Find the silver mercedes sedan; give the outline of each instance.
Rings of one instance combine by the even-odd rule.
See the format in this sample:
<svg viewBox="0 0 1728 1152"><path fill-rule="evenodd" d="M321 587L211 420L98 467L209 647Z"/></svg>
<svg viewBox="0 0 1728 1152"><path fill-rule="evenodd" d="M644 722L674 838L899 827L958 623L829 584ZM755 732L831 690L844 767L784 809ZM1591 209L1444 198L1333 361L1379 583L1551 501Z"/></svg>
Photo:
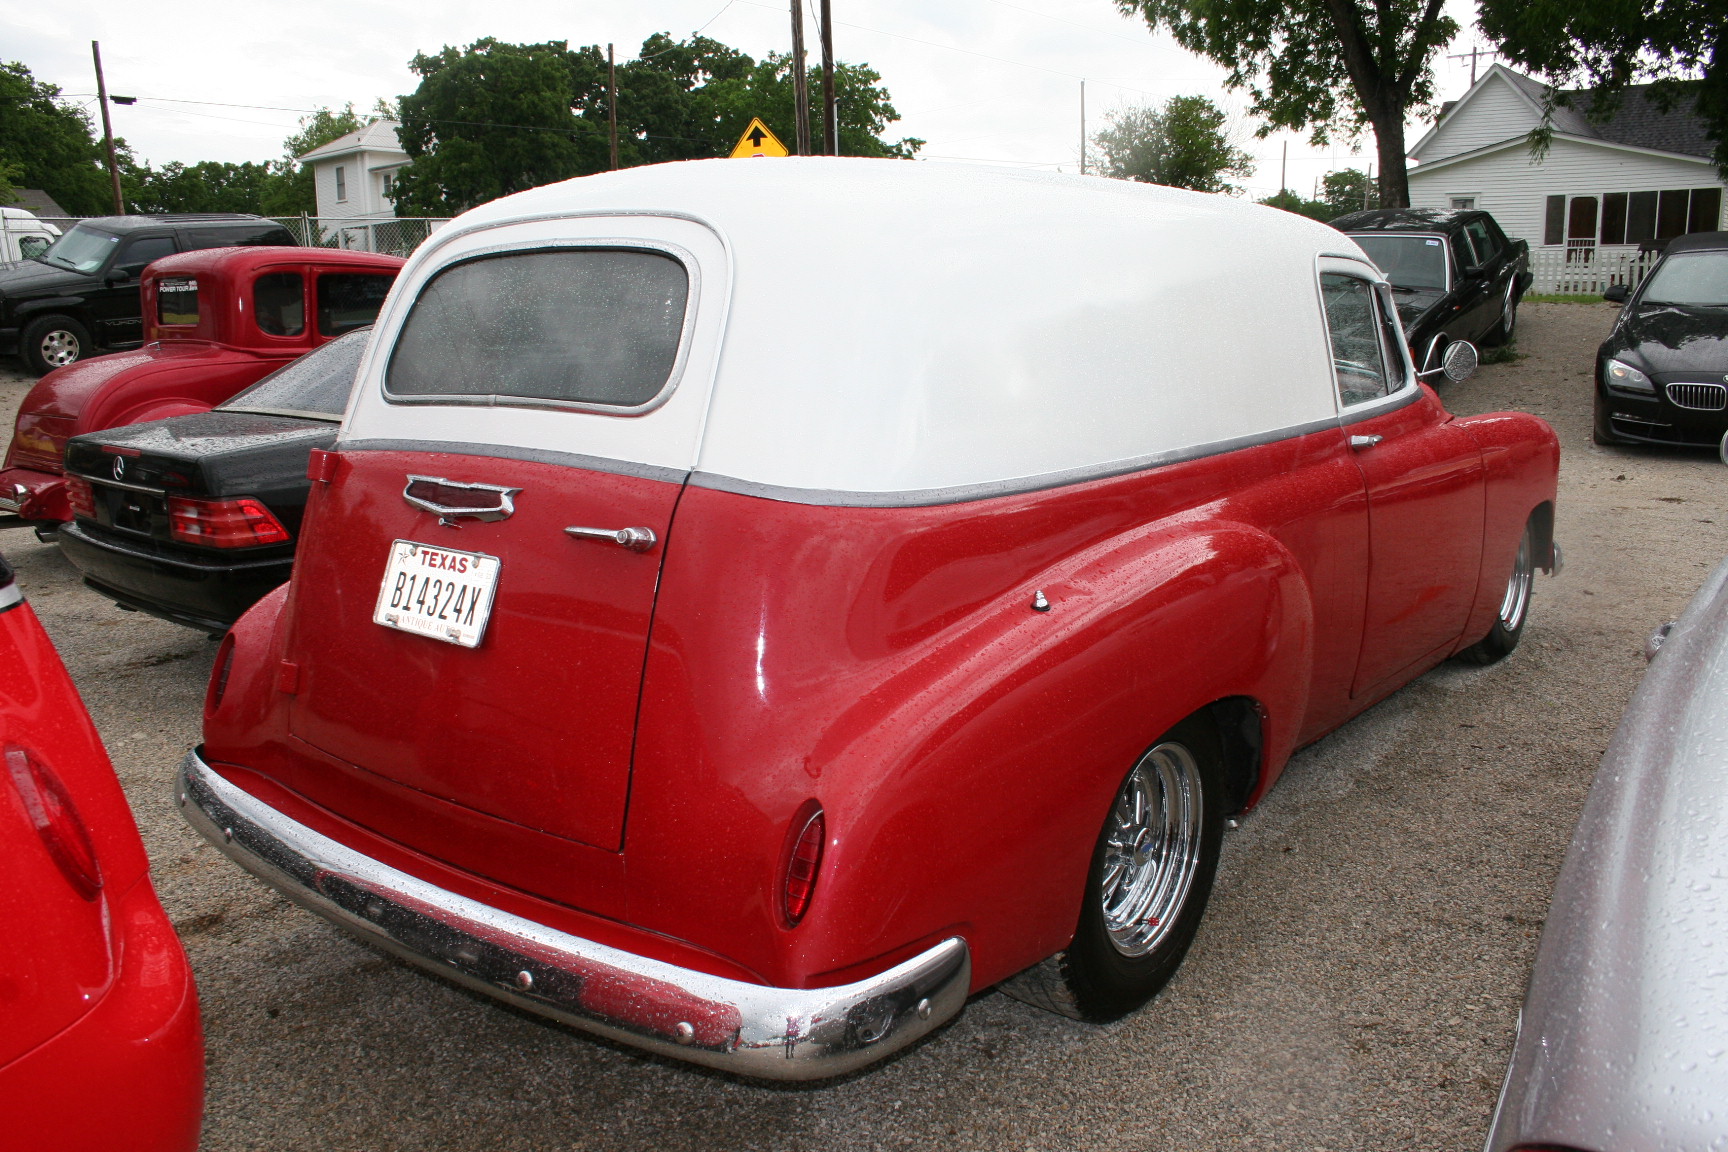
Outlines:
<svg viewBox="0 0 1728 1152"><path fill-rule="evenodd" d="M1561 871L1535 963L1510 1066L1487 1143L1488 1152L1533 1148L1605 1152L1728 1149L1728 564L1726 560L1708 579L1677 622L1650 637L1651 666L1629 704L1597 775Z"/></svg>

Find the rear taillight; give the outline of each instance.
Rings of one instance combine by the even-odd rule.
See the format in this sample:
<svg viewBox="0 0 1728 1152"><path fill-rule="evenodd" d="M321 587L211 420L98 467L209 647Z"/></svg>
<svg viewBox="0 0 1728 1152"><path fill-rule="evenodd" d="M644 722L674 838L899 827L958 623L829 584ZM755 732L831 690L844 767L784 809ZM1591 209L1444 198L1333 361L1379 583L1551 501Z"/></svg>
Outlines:
<svg viewBox="0 0 1728 1152"><path fill-rule="evenodd" d="M75 889L87 900L94 900L103 885L94 846L65 786L49 768L24 749L7 745L3 753L8 773L30 820L53 860Z"/></svg>
<svg viewBox="0 0 1728 1152"><path fill-rule="evenodd" d="M232 631L223 637L213 668L205 704L205 715L208 719L220 706L223 700L232 666L235 643Z"/></svg>
<svg viewBox="0 0 1728 1152"><path fill-rule="evenodd" d="M96 520L96 514L93 489L90 483L82 478L73 476L67 479L66 490L69 506L74 517L90 520Z"/></svg>
<svg viewBox="0 0 1728 1152"><path fill-rule="evenodd" d="M12 465L45 470L58 473L63 470L63 458L67 442L74 433L75 420L70 417L31 413L19 413L15 423L15 431L7 461Z"/></svg>
<svg viewBox="0 0 1728 1152"><path fill-rule="evenodd" d="M823 812L819 808L809 814L792 844L786 867L784 891L784 913L788 924L795 926L807 911L816 883L823 855L825 835L825 820Z"/></svg>
<svg viewBox="0 0 1728 1152"><path fill-rule="evenodd" d="M171 536L177 542L219 548L239 548L287 542L290 538L289 532L266 507L256 499L248 497L227 500L209 501L173 497L168 500Z"/></svg>

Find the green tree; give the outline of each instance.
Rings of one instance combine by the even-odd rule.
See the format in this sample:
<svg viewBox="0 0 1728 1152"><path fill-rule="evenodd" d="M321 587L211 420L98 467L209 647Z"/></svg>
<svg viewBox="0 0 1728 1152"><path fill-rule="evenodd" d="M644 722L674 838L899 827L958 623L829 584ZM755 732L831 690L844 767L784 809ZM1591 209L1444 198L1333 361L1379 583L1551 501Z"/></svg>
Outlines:
<svg viewBox="0 0 1728 1152"><path fill-rule="evenodd" d="M284 140L284 158L271 163L269 175L260 194L258 211L266 215L283 217L317 213L313 172L311 166L300 164L298 157L364 126L372 118L356 113L353 103L339 110L323 107L300 120L298 130ZM375 111L388 116L389 110L381 107Z"/></svg>
<svg viewBox="0 0 1728 1152"><path fill-rule="evenodd" d="M1092 138L1103 159L1102 170L1109 176L1205 192L1226 193L1241 190L1226 179L1247 177L1253 171L1253 157L1231 143L1225 113L1205 96L1174 96L1160 108L1134 107L1106 114L1107 126Z"/></svg>
<svg viewBox="0 0 1728 1152"><path fill-rule="evenodd" d="M1479 0L1479 23L1482 31L1496 42L1499 54L1559 86L1573 85L1599 93L1582 111L1599 118L1611 115L1627 85L1654 80L1653 99L1666 110L1689 105L1706 124L1719 172L1728 180L1728 5L1719 0L1593 0L1583 4L1558 0ZM1576 102L1577 96L1555 91L1549 100L1561 103ZM1544 147L1548 136L1546 118L1533 143Z"/></svg>
<svg viewBox="0 0 1728 1152"><path fill-rule="evenodd" d="M266 196L279 176L272 164L248 162L239 164L207 161L190 165L172 161L158 170L145 166L132 168L123 175L125 198L130 211L149 214L184 212L262 212Z"/></svg>
<svg viewBox="0 0 1728 1152"><path fill-rule="evenodd" d="M17 166L15 185L43 190L71 214L96 215L113 210L101 142L95 134L88 113L64 101L57 86L36 80L24 64L16 61L0 64L0 162ZM125 155L124 142L117 141L117 151Z"/></svg>
<svg viewBox="0 0 1728 1152"><path fill-rule="evenodd" d="M1379 201L1371 179L1366 172L1352 168L1329 173L1323 178L1321 200L1330 210L1329 219L1352 212L1379 207Z"/></svg>
<svg viewBox="0 0 1728 1152"><path fill-rule="evenodd" d="M1304 198L1292 190L1285 189L1272 196L1258 200L1257 203L1277 208L1313 219L1325 223L1340 213L1335 212L1330 205L1323 200L1312 200Z"/></svg>
<svg viewBox="0 0 1728 1152"><path fill-rule="evenodd" d="M1308 130L1315 144L1325 145L1336 132L1352 138L1369 126L1376 136L1382 204L1401 207L1408 204L1404 131L1406 115L1430 108L1433 92L1432 55L1456 35L1458 23L1443 14L1440 0L1115 0L1123 13L1141 15L1153 29L1168 29L1180 45L1228 68L1227 86L1250 92L1252 113L1263 120L1260 136L1277 129Z"/></svg>
<svg viewBox="0 0 1728 1152"><path fill-rule="evenodd" d="M399 214L446 215L515 191L609 169L607 69L604 50L595 44L572 50L563 42L519 46L488 39L469 46L416 57L411 66L423 79L415 93L400 98L401 140L412 161L397 175L395 198ZM772 54L761 62L718 41L697 35L683 42L660 33L646 39L637 58L616 65L620 166L727 156L753 116L759 116L784 140L793 140L793 90L789 58ZM898 116L876 73L866 65L835 64L842 153L850 155L911 157L923 143L917 139L886 142L881 135Z"/></svg>

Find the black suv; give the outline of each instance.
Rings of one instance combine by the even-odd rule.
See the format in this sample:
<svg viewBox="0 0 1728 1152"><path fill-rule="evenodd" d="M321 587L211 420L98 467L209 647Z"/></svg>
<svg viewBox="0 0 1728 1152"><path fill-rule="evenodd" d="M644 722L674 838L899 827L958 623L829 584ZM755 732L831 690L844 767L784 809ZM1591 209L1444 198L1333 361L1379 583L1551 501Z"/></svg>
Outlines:
<svg viewBox="0 0 1728 1152"><path fill-rule="evenodd" d="M283 225L263 217L241 214L199 215L119 216L82 219L39 255L0 270L0 354L16 353L38 375L94 354L139 346L144 338L139 278L146 265L175 252L240 245L297 245L297 240Z"/></svg>
<svg viewBox="0 0 1728 1152"><path fill-rule="evenodd" d="M1532 280L1527 241L1507 238L1491 215L1481 210L1444 210L1408 208L1360 211L1331 221L1331 226L1351 236L1390 280L1404 331L1419 372L1432 376L1437 371L1448 345L1460 339L1478 345L1505 344L1513 339L1518 303Z"/></svg>

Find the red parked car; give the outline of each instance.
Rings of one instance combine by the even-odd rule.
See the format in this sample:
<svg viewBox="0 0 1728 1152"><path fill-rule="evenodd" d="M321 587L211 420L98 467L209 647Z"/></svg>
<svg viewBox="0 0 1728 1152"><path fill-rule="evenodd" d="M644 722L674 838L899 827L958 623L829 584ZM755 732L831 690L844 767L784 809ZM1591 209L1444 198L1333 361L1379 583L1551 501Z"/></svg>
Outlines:
<svg viewBox="0 0 1728 1152"><path fill-rule="evenodd" d="M1499 660L1519 643L1536 568L1552 568L1558 440L1542 420L1514 412L1455 419L1415 375L1385 278L1350 239L1316 222L1236 200L1124 182L935 164L814 158L654 165L552 185L477 208L420 246L378 321L337 440L318 452L292 578L239 619L218 650L202 744L182 765L185 813L217 847L310 909L414 963L530 1010L662 1053L758 1077L839 1075L915 1041L992 984L1091 1021L1133 1011L1171 978L1200 927L1228 817L1254 806L1292 754L1445 659Z"/></svg>
<svg viewBox="0 0 1728 1152"><path fill-rule="evenodd" d="M236 247L185 252L156 260L145 272L142 285L146 344L143 348L77 362L51 372L37 382L20 406L0 479L0 525L24 523L48 529L73 518L65 487L62 458L68 439L82 433L209 410L309 350L354 329L372 323L403 261L392 255L300 247Z"/></svg>
<svg viewBox="0 0 1728 1152"><path fill-rule="evenodd" d="M0 558L0 939L0 1148L68 1152L190 1152L197 1147L202 1106L203 1048L195 986L184 951L151 886L145 852L124 795L89 716L47 636Z"/></svg>

